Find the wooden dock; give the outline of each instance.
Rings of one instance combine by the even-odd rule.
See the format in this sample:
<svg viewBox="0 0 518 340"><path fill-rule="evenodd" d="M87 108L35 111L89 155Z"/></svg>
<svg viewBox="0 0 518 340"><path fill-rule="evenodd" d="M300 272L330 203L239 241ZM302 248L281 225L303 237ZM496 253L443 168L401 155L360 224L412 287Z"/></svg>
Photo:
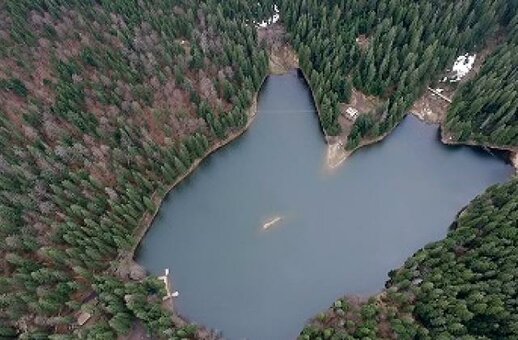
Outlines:
<svg viewBox="0 0 518 340"><path fill-rule="evenodd" d="M166 290L166 294L163 298L164 301L175 297L178 297L179 293L178 291L174 291L171 282L169 278L169 268L166 268L165 271L164 275L158 277L158 279L164 282L164 285Z"/></svg>

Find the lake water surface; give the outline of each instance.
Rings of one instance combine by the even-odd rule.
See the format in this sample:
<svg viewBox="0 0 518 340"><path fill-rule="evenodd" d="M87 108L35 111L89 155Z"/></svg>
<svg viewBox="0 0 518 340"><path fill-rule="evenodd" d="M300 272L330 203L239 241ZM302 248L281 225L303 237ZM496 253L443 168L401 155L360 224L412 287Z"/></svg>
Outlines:
<svg viewBox="0 0 518 340"><path fill-rule="evenodd" d="M170 193L140 247L137 260L154 274L162 274L165 267L171 270L173 285L180 293L175 307L184 316L208 327L221 330L226 338L262 340L294 339L308 319L331 305L336 298L346 294L372 294L382 290L389 270L399 267L405 259L429 242L442 239L459 210L491 184L505 181L513 172L513 168L496 157L467 147L448 147L440 143L436 126L424 124L408 116L384 142L361 149L331 173L324 171L326 148L308 88L300 76L295 72L281 76L269 76L259 96L258 114L249 131L230 145L210 156L194 174ZM267 230L262 229L263 222L280 215L283 220Z"/></svg>

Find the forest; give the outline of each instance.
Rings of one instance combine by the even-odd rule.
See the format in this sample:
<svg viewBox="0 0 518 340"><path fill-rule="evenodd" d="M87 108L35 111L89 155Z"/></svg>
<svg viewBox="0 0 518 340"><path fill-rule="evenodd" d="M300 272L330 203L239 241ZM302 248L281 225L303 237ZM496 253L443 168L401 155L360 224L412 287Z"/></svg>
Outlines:
<svg viewBox="0 0 518 340"><path fill-rule="evenodd" d="M362 139L385 133L399 122L427 84L437 82L442 70L452 63L454 56L467 51L476 52L483 48L485 40L493 35L505 35L504 42L487 60L475 78L460 86L449 109L443 129L453 141L515 150L518 144L516 92L518 63L516 56L518 25L517 4L500 2L419 2L392 1L388 3L355 1L336 5L332 11L323 6L307 4L310 11L293 3L295 13L304 13L301 20L295 15L291 22L295 27L291 36L301 58L301 68L308 73L320 107L322 124L328 133L340 133L340 103L350 100L351 87L382 98L385 106L357 119L348 137L348 148L355 148ZM493 187L473 201L452 224L451 231L443 241L428 245L408 259L402 268L393 270L383 292L366 300L348 296L339 299L326 311L313 318L300 334L299 339L438 339L464 338L469 339L509 339L518 337L517 273L513 264L518 260L518 182L513 180L506 184ZM340 82L325 82L336 75L333 60L349 60L341 68L345 82L341 89L332 87ZM365 33L369 38L369 46L363 50L354 38ZM344 58L338 51L345 41L349 41L349 57ZM353 28L350 37L345 36L351 29L338 29L341 19ZM318 91L326 87L325 96ZM343 20L350 12L349 20Z"/></svg>
<svg viewBox="0 0 518 340"><path fill-rule="evenodd" d="M356 149L364 139L371 139L387 133L400 122L414 102L431 82L437 81L443 70L452 65L457 55L467 52L475 52L483 48L487 38L501 31L511 30L516 20L512 20L516 12L516 4L505 1L422 1L418 2L403 0L379 1L307 1L283 1L284 23L290 35L292 43L299 55L301 69L305 72L314 91L322 125L327 135L337 135L346 132L348 149ZM349 102L354 89L379 98L379 104L369 112L363 112L349 131L343 131L343 125L340 118L343 114L343 104ZM511 107L508 112L516 122L515 110Z"/></svg>
<svg viewBox="0 0 518 340"><path fill-rule="evenodd" d="M128 332L137 318L156 336L185 338L196 333L192 328L175 325L160 303L164 292L153 279L133 282L120 269L118 259L135 246L134 235L146 213L156 209L156 198L162 197L174 181L187 171L194 161L204 156L210 147L247 123L249 107L267 71L267 54L258 42L255 29L227 14L235 8L234 4L223 5L216 1L155 1L17 0L0 2L0 223L2 271L0 282L0 337L18 336L22 338L71 337L110 339ZM94 315L85 327L77 328L76 319L82 311Z"/></svg>
<svg viewBox="0 0 518 340"><path fill-rule="evenodd" d="M121 264L136 247L138 232L170 188L198 160L206 156L211 148L246 126L254 99L268 73L268 47L259 38L254 23L272 15L274 1L158 0L6 0L0 2L0 233L0 338L45 339L109 339L128 334L137 319L157 338L199 338L198 326L176 322L161 303L165 290L154 277L136 277ZM501 146L517 146L517 83L518 3L501 0L425 1L394 0L290 1L277 1L288 38L299 56L301 68L312 87L324 132L330 136L348 133L347 149L355 149L362 140L385 134L399 123L418 96L461 53L482 49L487 38L495 34L505 35L505 43L490 57L476 78L460 88L449 112L445 129L458 140ZM445 336L506 337L518 334L516 303L516 242L518 182L514 180L480 196L460 215L447 238L418 252L400 269L393 272L385 294L359 308L343 299L336 301L333 308L306 327L300 336L305 339L392 336L404 338ZM356 90L380 99L378 108L362 113L349 131L343 131L340 115ZM76 318L84 312L93 316L80 327ZM358 37L364 37L366 44L359 44Z"/></svg>
<svg viewBox="0 0 518 340"><path fill-rule="evenodd" d="M518 145L518 60L516 56L518 52L518 16L515 17L510 25L511 31L506 41L484 65L477 78L460 88L460 93L456 96L448 114L445 127L448 134L454 137L456 141L464 142L469 141L484 145L491 145L497 147L510 147Z"/></svg>

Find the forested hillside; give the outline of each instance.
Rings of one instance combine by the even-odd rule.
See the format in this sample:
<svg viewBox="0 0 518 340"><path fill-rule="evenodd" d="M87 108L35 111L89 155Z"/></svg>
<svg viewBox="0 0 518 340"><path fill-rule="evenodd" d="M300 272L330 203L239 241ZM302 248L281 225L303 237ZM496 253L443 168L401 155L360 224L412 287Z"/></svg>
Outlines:
<svg viewBox="0 0 518 340"><path fill-rule="evenodd" d="M283 21L299 54L301 68L307 75L320 109L322 125L328 135L339 135L343 127L339 116L344 113L342 104L350 101L353 87L366 94L380 97L381 103L369 112L364 112L349 130L347 148L354 149L363 138L371 138L388 133L400 120L430 82L437 79L443 70L452 65L457 55L470 51L475 51L482 48L486 39L497 31L500 26L507 24L516 8L509 1L421 1L417 2L404 0L378 1L308 1L283 1L282 12Z"/></svg>
<svg viewBox="0 0 518 340"><path fill-rule="evenodd" d="M507 40L484 65L478 77L461 88L450 109L447 119L445 132L453 139L460 142L473 141L480 144L488 144L500 147L518 146L518 18L517 14L509 25L510 32Z"/></svg>
<svg viewBox="0 0 518 340"><path fill-rule="evenodd" d="M492 187L472 202L460 215L451 227L451 231L444 240L428 245L407 260L403 267L390 273L391 278L384 293L364 303L344 298L335 302L333 307L315 319L302 331L300 339L361 339L390 338L409 339L413 338L436 339L515 339L518 335L518 270L516 266L518 258L518 180L514 179L509 183Z"/></svg>
<svg viewBox="0 0 518 340"><path fill-rule="evenodd" d="M389 273L390 279L382 293L365 301L356 297L345 297L335 301L331 308L312 319L300 334L300 339L362 339L366 338L401 339L457 339L513 339L518 337L518 275L515 264L518 260L518 180L514 179L509 183L493 187L469 204L452 225L450 232L444 240L426 246L407 260L403 267ZM507 148L516 148L518 144L516 92L517 76L516 52L518 27L517 3L509 3L507 9L501 12L499 33L506 36L503 44L489 57L476 77L465 84L460 85L443 126L443 133L449 142L463 142ZM482 39L477 44L464 46L456 52L479 49ZM489 25L488 35L495 33L496 26ZM425 81L435 81L432 76Z"/></svg>
<svg viewBox="0 0 518 340"><path fill-rule="evenodd" d="M505 42L486 62L476 78L461 86L449 111L444 128L450 141L473 142L483 145L517 148L518 144L516 92L518 68L516 54L518 22L517 3L500 1L420 2L394 1L350 1L317 3L307 2L285 2L285 22L300 57L300 66L308 76L320 109L322 126L329 135L340 134L342 128L343 104L350 101L356 90L382 98L379 107L360 116L348 132L347 148L354 149L362 140L384 134L397 124L428 84L434 82L453 61L457 55L482 49L487 38L497 34L506 35ZM330 309L311 320L301 333L300 339L453 338L516 338L518 334L517 273L513 264L518 260L517 244L518 240L518 182L514 180L507 184L491 188L469 205L452 226L453 230L445 240L427 246L409 259L402 268L390 273L391 278L384 293L365 301L354 297L338 299Z"/></svg>
<svg viewBox="0 0 518 340"><path fill-rule="evenodd" d="M71 334L77 326L76 322L80 309L94 316L75 336L110 339L127 332L135 318L142 320L154 334L172 334L175 328L169 315L160 307L161 293L153 280L129 283L126 273L115 275L116 257L135 245L134 235L146 211L155 211L156 197L163 197L169 186L214 144L245 125L249 108L267 70L267 56L258 43L255 28L230 15L239 2L221 4L217 1L166 1L11 0L0 2L0 233L1 240L0 337L17 335L27 338L42 338L50 334ZM179 337L186 337L186 330L180 330Z"/></svg>
<svg viewBox="0 0 518 340"><path fill-rule="evenodd" d="M378 98L378 105L348 126L348 149L356 148L362 139L383 135L396 125L425 87L461 53L482 49L486 38L507 27L509 38L484 67L479 76L459 91L448 118L448 132L458 140L516 146L517 62L516 3L504 0L420 1L397 0L299 1L136 0L0 0L0 239L0 338L51 339L84 338L109 340L128 333L138 319L153 336L163 338L199 338L197 327L173 320L161 303L164 292L161 283L124 267L121 259L131 256L140 232L170 187L213 148L244 129L255 97L268 70L267 45L258 38L256 23L271 16L277 3L282 21L315 95L323 128L328 136L340 135L344 127L341 117L345 106L357 92ZM346 302L335 303L335 309L304 331L304 338L337 334L405 336L427 335L508 337L517 334L516 273L517 181L490 190L476 201L458 218L457 227L444 241L431 245L411 258L404 268L394 273L382 305L368 304L360 316L346 310ZM77 319L86 313L92 317L81 327ZM380 325L380 315L388 321Z"/></svg>

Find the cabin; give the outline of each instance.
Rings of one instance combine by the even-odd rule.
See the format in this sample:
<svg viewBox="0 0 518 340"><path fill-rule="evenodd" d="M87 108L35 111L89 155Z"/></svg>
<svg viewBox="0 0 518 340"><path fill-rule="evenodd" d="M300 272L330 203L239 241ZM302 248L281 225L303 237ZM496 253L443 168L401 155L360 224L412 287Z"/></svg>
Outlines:
<svg viewBox="0 0 518 340"><path fill-rule="evenodd" d="M358 110L352 107L350 107L346 109L346 114L347 118L351 120L355 120L358 116L359 113Z"/></svg>
<svg viewBox="0 0 518 340"><path fill-rule="evenodd" d="M83 326L91 317L92 316L90 313L82 311L82 312L79 313L77 317L77 323L79 326Z"/></svg>

